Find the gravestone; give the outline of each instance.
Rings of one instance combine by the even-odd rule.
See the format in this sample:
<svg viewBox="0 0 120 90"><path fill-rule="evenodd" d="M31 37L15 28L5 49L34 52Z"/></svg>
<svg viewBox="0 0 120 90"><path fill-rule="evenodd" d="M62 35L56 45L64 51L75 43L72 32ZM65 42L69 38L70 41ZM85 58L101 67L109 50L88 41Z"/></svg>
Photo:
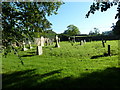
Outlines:
<svg viewBox="0 0 120 90"><path fill-rule="evenodd" d="M80 45L84 45L82 44L84 43L82 39L80 42Z"/></svg>
<svg viewBox="0 0 120 90"><path fill-rule="evenodd" d="M108 45L108 56L112 55L110 53L110 45Z"/></svg>
<svg viewBox="0 0 120 90"><path fill-rule="evenodd" d="M60 42L60 38L58 38L58 44Z"/></svg>
<svg viewBox="0 0 120 90"><path fill-rule="evenodd" d="M37 55L42 55L43 51L42 53L42 46L37 46Z"/></svg>
<svg viewBox="0 0 120 90"><path fill-rule="evenodd" d="M40 39L41 43L40 41L41 46L44 46L44 41L45 41L43 36L41 36L41 41Z"/></svg>
<svg viewBox="0 0 120 90"><path fill-rule="evenodd" d="M104 48L105 46L105 44L103 40L102 39L102 44Z"/></svg>
<svg viewBox="0 0 120 90"><path fill-rule="evenodd" d="M31 46L31 42L29 41L28 40L29 48L30 49L34 48Z"/></svg>
<svg viewBox="0 0 120 90"><path fill-rule="evenodd" d="M69 43L70 41L70 37L68 37Z"/></svg>
<svg viewBox="0 0 120 90"><path fill-rule="evenodd" d="M86 40L84 38L84 43L86 43Z"/></svg>
<svg viewBox="0 0 120 90"><path fill-rule="evenodd" d="M25 47L25 45L26 43L23 41L23 51L29 50Z"/></svg>
<svg viewBox="0 0 120 90"><path fill-rule="evenodd" d="M56 45L54 46L59 48L60 46L58 42L58 36L56 35L55 39Z"/></svg>

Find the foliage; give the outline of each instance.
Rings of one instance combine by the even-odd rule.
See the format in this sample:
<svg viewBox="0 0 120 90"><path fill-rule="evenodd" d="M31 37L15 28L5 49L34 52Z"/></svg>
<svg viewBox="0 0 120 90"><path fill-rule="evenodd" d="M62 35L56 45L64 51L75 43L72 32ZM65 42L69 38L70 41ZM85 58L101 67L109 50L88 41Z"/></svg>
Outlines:
<svg viewBox="0 0 120 90"><path fill-rule="evenodd" d="M45 37L50 38L55 38L55 36L57 33L51 30L47 30L46 32L45 30Z"/></svg>
<svg viewBox="0 0 120 90"><path fill-rule="evenodd" d="M67 35L72 36L80 34L79 28L74 25L70 25L66 27L69 28L63 32L65 33L63 34L69 34Z"/></svg>
<svg viewBox="0 0 120 90"><path fill-rule="evenodd" d="M90 31L89 34L90 35L100 35L100 32L98 28L94 28L94 31Z"/></svg>
<svg viewBox="0 0 120 90"><path fill-rule="evenodd" d="M94 11L100 10L102 12L106 11L113 6L118 4L118 8L117 9L118 13L116 14L115 19L119 18L118 19L118 22L117 20L116 25L113 30L115 34L119 36L120 34L120 22L119 24L120 20L119 22L120 18L120 2L117 1L119 0L114 0L111 2L108 0L108 2L106 1L107 2L103 1L100 2L100 0L95 0L98 2L94 2L90 7L90 9L86 15L86 17L87 19L90 15L90 13L94 14L96 12Z"/></svg>
<svg viewBox="0 0 120 90"><path fill-rule="evenodd" d="M57 11L60 6L60 5L64 4L61 2L2 2L2 22L3 30L2 34L3 44L5 50L5 54L6 54L12 50L9 49L12 49L12 43L15 42L19 43L20 42L27 38L28 39L32 39L34 35L33 36L34 32L43 32L51 27L52 24L46 19L46 16L49 16L53 14L57 14Z"/></svg>

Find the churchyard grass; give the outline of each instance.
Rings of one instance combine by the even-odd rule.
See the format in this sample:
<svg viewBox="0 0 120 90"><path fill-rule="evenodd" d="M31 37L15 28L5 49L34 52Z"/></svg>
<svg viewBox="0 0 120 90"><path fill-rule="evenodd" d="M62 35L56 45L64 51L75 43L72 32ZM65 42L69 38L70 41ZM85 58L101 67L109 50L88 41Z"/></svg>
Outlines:
<svg viewBox="0 0 120 90"><path fill-rule="evenodd" d="M12 52L8 54L7 58L2 57L2 64L3 84L3 88L77 88L75 87L82 88L87 88L93 87L93 88L97 87L102 88L106 87L115 88L120 88L119 84L118 79L120 79L119 74L120 76L120 71L118 71L119 66L118 65L118 40L110 40L112 41L107 41L107 43L105 43L105 47L102 46L102 42L100 41L87 42L87 43L82 45L81 46L79 42L74 43L73 47L70 42L60 42L60 48L56 48L53 46L44 46L43 49L43 54L41 55L36 55L36 46L33 46L33 49L30 49L26 51L19 51L19 55L20 55L22 60L24 63L24 65L22 65L18 57ZM111 45L111 56L107 56L107 45Z"/></svg>

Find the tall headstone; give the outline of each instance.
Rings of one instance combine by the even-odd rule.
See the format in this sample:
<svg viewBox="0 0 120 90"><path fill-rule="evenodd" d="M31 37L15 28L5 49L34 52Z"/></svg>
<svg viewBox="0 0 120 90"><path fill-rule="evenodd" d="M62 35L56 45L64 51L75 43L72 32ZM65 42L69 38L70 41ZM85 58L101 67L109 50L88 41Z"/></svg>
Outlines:
<svg viewBox="0 0 120 90"><path fill-rule="evenodd" d="M60 38L58 38L58 44L60 42Z"/></svg>
<svg viewBox="0 0 120 90"><path fill-rule="evenodd" d="M56 45L54 46L59 48L60 46L58 42L58 36L56 35L55 39Z"/></svg>
<svg viewBox="0 0 120 90"><path fill-rule="evenodd" d="M42 46L37 46L37 55L42 55L43 51L42 50Z"/></svg>
<svg viewBox="0 0 120 90"><path fill-rule="evenodd" d="M44 38L45 37L41 36L41 41L40 39L41 43L40 41L41 46L44 46Z"/></svg>
<svg viewBox="0 0 120 90"><path fill-rule="evenodd" d="M110 56L111 55L110 52L110 45L108 45L108 55Z"/></svg>
<svg viewBox="0 0 120 90"><path fill-rule="evenodd" d="M102 43L103 47L105 47L105 43L102 39Z"/></svg>
<svg viewBox="0 0 120 90"><path fill-rule="evenodd" d="M23 51L29 50L25 47L25 45L26 43L23 41Z"/></svg>
<svg viewBox="0 0 120 90"><path fill-rule="evenodd" d="M34 48L31 46L31 42L29 41L28 40L29 48L30 49Z"/></svg>
<svg viewBox="0 0 120 90"><path fill-rule="evenodd" d="M86 43L86 40L84 38L84 43Z"/></svg>

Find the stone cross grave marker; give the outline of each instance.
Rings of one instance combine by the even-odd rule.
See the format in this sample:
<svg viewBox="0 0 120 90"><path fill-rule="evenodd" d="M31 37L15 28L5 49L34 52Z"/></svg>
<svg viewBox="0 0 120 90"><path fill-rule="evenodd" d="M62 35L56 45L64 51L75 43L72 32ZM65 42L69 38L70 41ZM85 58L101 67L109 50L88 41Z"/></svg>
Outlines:
<svg viewBox="0 0 120 90"><path fill-rule="evenodd" d="M58 36L56 35L55 39L56 45L54 46L59 48L60 46L58 42Z"/></svg>

